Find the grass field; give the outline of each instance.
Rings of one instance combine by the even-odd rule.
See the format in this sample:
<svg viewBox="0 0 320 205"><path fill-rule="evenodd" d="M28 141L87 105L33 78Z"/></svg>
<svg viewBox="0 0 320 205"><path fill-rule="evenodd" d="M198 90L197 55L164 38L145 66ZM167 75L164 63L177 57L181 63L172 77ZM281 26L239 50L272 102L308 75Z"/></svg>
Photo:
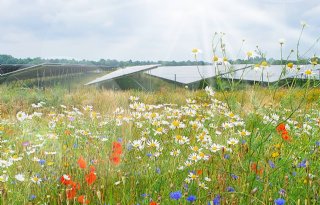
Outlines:
<svg viewBox="0 0 320 205"><path fill-rule="evenodd" d="M307 89L271 89L252 86L243 90L216 93L209 89L205 91L192 91L185 89L163 89L156 92L126 91L111 91L92 88L78 88L70 92L66 89L54 88L43 90L4 86L0 87L0 109L1 115L0 128L1 146L0 169L1 204L179 204L284 204L319 204L319 171L320 119L319 88Z"/></svg>

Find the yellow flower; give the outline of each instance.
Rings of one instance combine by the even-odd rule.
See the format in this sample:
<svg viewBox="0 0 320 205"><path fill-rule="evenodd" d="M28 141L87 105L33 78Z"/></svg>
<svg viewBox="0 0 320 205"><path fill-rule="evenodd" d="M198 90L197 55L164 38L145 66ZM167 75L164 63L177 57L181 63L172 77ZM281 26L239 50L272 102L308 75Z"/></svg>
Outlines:
<svg viewBox="0 0 320 205"><path fill-rule="evenodd" d="M180 122L176 120L175 119L172 123L173 126L178 127L180 124Z"/></svg>
<svg viewBox="0 0 320 205"><path fill-rule="evenodd" d="M252 57L253 53L252 51L249 51L245 54L249 57Z"/></svg>
<svg viewBox="0 0 320 205"><path fill-rule="evenodd" d="M280 155L279 152L274 152L270 155L274 158L275 158L279 156Z"/></svg>
<svg viewBox="0 0 320 205"><path fill-rule="evenodd" d="M192 53L196 55L197 54L201 52L200 49L194 48L192 49Z"/></svg>
<svg viewBox="0 0 320 205"><path fill-rule="evenodd" d="M294 64L291 62L287 64L287 67L292 69Z"/></svg>
<svg viewBox="0 0 320 205"><path fill-rule="evenodd" d="M311 63L311 64L315 66L316 65L318 64L318 58L317 57L313 57L313 59L312 57L310 61Z"/></svg>
<svg viewBox="0 0 320 205"><path fill-rule="evenodd" d="M277 148L281 148L281 144L277 143L279 144L275 144L274 147Z"/></svg>
<svg viewBox="0 0 320 205"><path fill-rule="evenodd" d="M214 56L213 59L214 62L217 62L219 60L218 56Z"/></svg>
<svg viewBox="0 0 320 205"><path fill-rule="evenodd" d="M50 166L54 165L54 162L50 161L52 162L48 162L47 165Z"/></svg>
<svg viewBox="0 0 320 205"><path fill-rule="evenodd" d="M307 75L312 75L312 70L311 69L307 69L304 73Z"/></svg>
<svg viewBox="0 0 320 205"><path fill-rule="evenodd" d="M261 62L261 66L266 67L270 65L265 61L262 61L264 62Z"/></svg>
<svg viewBox="0 0 320 205"><path fill-rule="evenodd" d="M228 60L225 56L223 59L224 62L228 61Z"/></svg>

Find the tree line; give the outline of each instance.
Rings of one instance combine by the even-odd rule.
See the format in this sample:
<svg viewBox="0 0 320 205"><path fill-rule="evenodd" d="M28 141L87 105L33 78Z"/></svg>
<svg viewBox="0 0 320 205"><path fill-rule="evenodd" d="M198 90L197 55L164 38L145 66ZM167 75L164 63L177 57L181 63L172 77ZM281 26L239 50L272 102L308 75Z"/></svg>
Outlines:
<svg viewBox="0 0 320 205"><path fill-rule="evenodd" d="M197 61L199 62L187 60L189 61L134 61L130 60L126 61L120 61L112 59L101 59L98 61L88 60L82 59L84 60L66 59L44 59L39 57L33 58L16 58L10 55L0 55L0 64L26 64L35 65L45 63L51 63L72 64L91 65L108 66L115 67L119 67L134 66L141 65L160 64L166 66L178 66L199 65L203 65L210 64L203 61Z"/></svg>
<svg viewBox="0 0 320 205"><path fill-rule="evenodd" d="M120 61L113 59L101 59L98 61L88 60L82 59L84 60L66 59L44 59L39 57L33 58L16 58L10 55L2 54L4 55L0 55L0 64L28 64L35 65L45 63L53 63L70 64L93 65L106 66L115 67L119 67L134 66L141 65L160 64L164 66L178 66L205 65L209 65L209 62L201 61L189 61L191 60L185 61L134 61L130 60L126 61ZM279 60L271 58L267 60L267 59L259 57L256 57L248 59L244 59L228 60L232 64L257 64L263 61L267 61L270 65L277 65L286 64L289 62L296 63L296 61ZM298 64L309 64L309 59L300 59Z"/></svg>

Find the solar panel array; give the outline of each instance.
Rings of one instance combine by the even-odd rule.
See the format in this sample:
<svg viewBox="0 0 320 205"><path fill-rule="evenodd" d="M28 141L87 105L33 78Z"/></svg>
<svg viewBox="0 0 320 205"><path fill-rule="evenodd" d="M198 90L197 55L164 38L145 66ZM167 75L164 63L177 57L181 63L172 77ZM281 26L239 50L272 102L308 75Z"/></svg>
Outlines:
<svg viewBox="0 0 320 205"><path fill-rule="evenodd" d="M121 69L119 69L115 71L103 76L85 84L86 85L90 85L104 82L106 81L115 79L124 77L130 75L140 72L149 70L155 68L159 66L160 65L156 64L154 65L150 65L136 66L128 67Z"/></svg>
<svg viewBox="0 0 320 205"><path fill-rule="evenodd" d="M87 72L96 70L101 68L99 66L89 65L83 65L61 64L49 64L44 64L34 65L27 67L23 67L19 69L16 69L10 72L5 73L1 75L1 79L8 80L18 80L31 79L41 77L63 76L68 75Z"/></svg>
<svg viewBox="0 0 320 205"><path fill-rule="evenodd" d="M159 67L155 69L151 70L147 73L152 76L171 81L186 85L198 82L204 79L212 78L218 76L225 79L232 79L239 80L256 82L273 83L283 79L290 78L301 78L303 79L307 76L303 75L301 76L308 67L303 65L300 71L294 70L291 71L287 68L286 73L282 73L284 67L280 65L274 65L268 66L264 68L256 68L252 65L232 65L231 67L227 67L223 65L215 66L211 65L201 66L177 66Z"/></svg>
<svg viewBox="0 0 320 205"><path fill-rule="evenodd" d="M206 65L204 66L173 66L159 67L155 69L150 70L147 74L151 75L152 76L171 81L177 82L181 84L188 84L198 82L202 80L202 79L206 79L214 77L223 73L227 73L231 70L237 70L246 67L245 65L234 65L230 67L229 66L221 65L214 66L212 65Z"/></svg>

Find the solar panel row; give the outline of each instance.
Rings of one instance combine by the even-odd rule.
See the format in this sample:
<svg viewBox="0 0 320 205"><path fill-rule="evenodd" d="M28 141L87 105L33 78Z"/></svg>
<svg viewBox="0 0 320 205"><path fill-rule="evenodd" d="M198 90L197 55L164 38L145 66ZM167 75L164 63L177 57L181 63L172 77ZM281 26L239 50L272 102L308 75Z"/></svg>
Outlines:
<svg viewBox="0 0 320 205"><path fill-rule="evenodd" d="M85 84L86 85L90 85L100 83L108 80L115 79L129 75L131 75L139 72L146 71L157 67L160 66L156 64L154 65L134 66L120 69L119 69L113 72L103 76Z"/></svg>

